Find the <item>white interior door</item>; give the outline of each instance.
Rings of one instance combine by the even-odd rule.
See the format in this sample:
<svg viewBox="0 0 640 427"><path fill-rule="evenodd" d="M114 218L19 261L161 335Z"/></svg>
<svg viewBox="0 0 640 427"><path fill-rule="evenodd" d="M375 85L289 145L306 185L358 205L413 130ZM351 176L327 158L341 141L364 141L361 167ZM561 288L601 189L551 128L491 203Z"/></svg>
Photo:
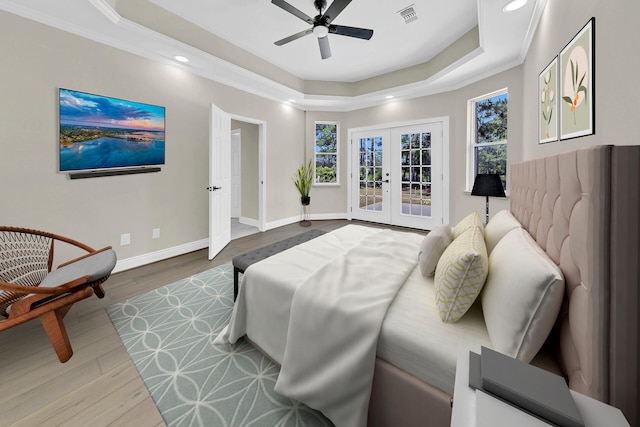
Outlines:
<svg viewBox="0 0 640 427"><path fill-rule="evenodd" d="M352 209L351 218L387 224L391 223L390 183L389 128L370 131L356 132L352 133L352 199L351 203Z"/></svg>
<svg viewBox="0 0 640 427"><path fill-rule="evenodd" d="M209 192L209 260L214 257L230 242L231 194L231 120L229 115L211 103L210 133Z"/></svg>

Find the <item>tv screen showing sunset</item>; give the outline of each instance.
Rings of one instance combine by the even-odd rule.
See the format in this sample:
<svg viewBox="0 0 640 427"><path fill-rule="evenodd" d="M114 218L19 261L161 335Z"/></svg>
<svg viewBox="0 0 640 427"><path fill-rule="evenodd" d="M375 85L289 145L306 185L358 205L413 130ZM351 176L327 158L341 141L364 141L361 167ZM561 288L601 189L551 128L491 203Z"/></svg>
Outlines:
<svg viewBox="0 0 640 427"><path fill-rule="evenodd" d="M70 90L61 88L59 92L60 108L60 131L59 138L60 172L148 166L165 164L165 108L157 106Z"/></svg>

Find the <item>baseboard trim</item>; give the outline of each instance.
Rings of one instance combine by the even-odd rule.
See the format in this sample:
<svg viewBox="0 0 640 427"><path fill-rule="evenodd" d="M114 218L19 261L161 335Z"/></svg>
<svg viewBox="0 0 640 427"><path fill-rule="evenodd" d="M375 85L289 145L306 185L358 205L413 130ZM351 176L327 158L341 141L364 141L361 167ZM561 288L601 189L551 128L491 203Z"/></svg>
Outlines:
<svg viewBox="0 0 640 427"><path fill-rule="evenodd" d="M114 269L113 273L127 270L180 255L184 254L205 248L207 248L209 244L209 239L203 239L198 241L192 242L153 252L132 257L120 260L118 260Z"/></svg>
<svg viewBox="0 0 640 427"><path fill-rule="evenodd" d="M265 224L265 231L299 222L300 222L302 218L299 214L295 216L271 222ZM326 213L324 214L311 214L309 219L313 221L314 220L325 220L346 219L350 219L347 213Z"/></svg>
<svg viewBox="0 0 640 427"><path fill-rule="evenodd" d="M295 223L300 221L301 217L298 215L296 216L265 223L265 231L266 231L277 228Z"/></svg>
<svg viewBox="0 0 640 427"><path fill-rule="evenodd" d="M118 260L114 269L113 273L124 271L141 266L173 257L209 247L209 238L200 240L149 253L136 256L120 260ZM299 222L301 218L300 214L295 216L271 222L265 224L265 231L288 225ZM347 213L328 213L326 214L313 214L309 216L311 220L318 220L349 219ZM241 219L253 222L254 220L246 218ZM255 225L250 222L249 225Z"/></svg>
<svg viewBox="0 0 640 427"><path fill-rule="evenodd" d="M239 223L250 226L257 227L259 228L260 222L259 224L259 220L251 218L240 216L238 219Z"/></svg>
<svg viewBox="0 0 640 427"><path fill-rule="evenodd" d="M345 220L349 218L347 213L329 213L327 214L311 214L310 216L310 220L334 220L341 219Z"/></svg>

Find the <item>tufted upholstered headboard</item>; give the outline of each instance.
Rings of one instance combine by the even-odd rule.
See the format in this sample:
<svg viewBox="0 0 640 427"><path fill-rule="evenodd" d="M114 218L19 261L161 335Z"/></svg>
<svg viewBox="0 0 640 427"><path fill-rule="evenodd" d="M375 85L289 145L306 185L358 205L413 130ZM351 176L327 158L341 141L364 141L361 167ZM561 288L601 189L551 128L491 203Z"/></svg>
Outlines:
<svg viewBox="0 0 640 427"><path fill-rule="evenodd" d="M633 426L640 426L638 377L640 370L639 338L640 282L640 146L598 146L516 164L511 167L510 188L511 211L538 243L559 266L565 275L566 287L565 300L553 334L549 339L560 366L572 389L619 407Z"/></svg>

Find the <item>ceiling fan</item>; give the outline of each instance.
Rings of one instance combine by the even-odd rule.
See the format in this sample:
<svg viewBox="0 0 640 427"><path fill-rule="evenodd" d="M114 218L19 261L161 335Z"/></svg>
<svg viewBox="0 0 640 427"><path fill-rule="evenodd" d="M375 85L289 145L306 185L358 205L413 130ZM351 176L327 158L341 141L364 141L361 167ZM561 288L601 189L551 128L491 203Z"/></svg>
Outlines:
<svg viewBox="0 0 640 427"><path fill-rule="evenodd" d="M283 0L272 0L271 2L275 5L310 24L313 27L275 42L275 45L280 46L302 37L313 33L318 39L322 60L331 57L331 50L327 36L329 33L334 34L369 40L373 34L373 30L346 26L336 25L330 24L344 9L353 0L334 0L325 12L326 0L314 0L314 6L318 10L319 14L313 18L310 17L298 9Z"/></svg>

